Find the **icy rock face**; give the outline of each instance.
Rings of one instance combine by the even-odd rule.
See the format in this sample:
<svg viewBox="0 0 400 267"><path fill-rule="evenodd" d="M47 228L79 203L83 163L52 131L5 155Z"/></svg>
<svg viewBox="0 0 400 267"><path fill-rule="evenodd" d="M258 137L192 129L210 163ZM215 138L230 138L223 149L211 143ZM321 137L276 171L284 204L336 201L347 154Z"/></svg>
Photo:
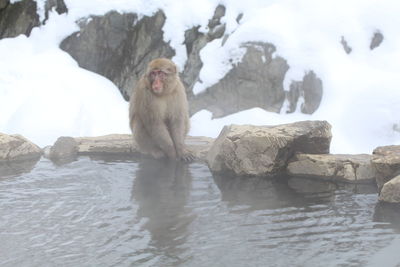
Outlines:
<svg viewBox="0 0 400 267"><path fill-rule="evenodd" d="M22 1L12 4L7 0L0 0L0 39L5 38L15 37L20 34L24 34L28 36L33 28L40 25L39 17L36 11L36 1Z"/></svg>
<svg viewBox="0 0 400 267"><path fill-rule="evenodd" d="M266 110L274 112L279 112L285 99L285 94L283 86L283 81L286 73L289 67L284 59L280 57L271 57L276 49L272 44L258 43L248 43L242 46L247 50L241 61L230 70L223 79L205 91L194 97L190 103L191 113L195 113L200 110L205 108L213 113L213 117L221 117L255 107L260 107Z"/></svg>
<svg viewBox="0 0 400 267"><path fill-rule="evenodd" d="M120 90L126 100L130 97L132 89L135 85L146 68L147 64L154 58L163 57L171 58L175 53L173 49L168 44L163 41L163 33L162 28L166 19L164 14L161 10L151 17L146 16L139 20L137 15L132 13L122 14L112 11L103 16L94 16L85 19L80 22L80 31L68 37L61 43L60 47L67 52L77 61L79 66L102 75L114 82Z"/></svg>
<svg viewBox="0 0 400 267"><path fill-rule="evenodd" d="M67 12L67 8L63 0L46 0L44 8L45 14L45 18L41 22L37 10L37 5L36 1L29 0L25 0L12 3L8 0L0 0L0 39L5 38L10 38L15 37L21 34L29 36L33 28L45 23L48 18L50 10L54 9L58 14L62 14Z"/></svg>
<svg viewBox="0 0 400 267"><path fill-rule="evenodd" d="M186 30L184 43L187 54L187 60L180 75L185 85L190 104L190 111L191 115L202 109L206 109L212 112L214 117L221 117L255 107L260 107L266 110L279 113L286 98L289 102L291 108L284 112L294 112L301 96L304 100L301 111L307 114L313 113L319 106L322 96L322 81L312 72L306 73L302 81L293 82L290 94L284 91L283 82L289 66L284 58L273 55L276 50L274 44L254 42L244 43L243 47L246 51L241 61L237 64L232 64L232 68L220 81L198 95L194 95L193 90L194 85L200 81L199 75L203 65L200 55L201 50L213 40L220 39L222 46L230 36L225 32L225 25L222 21L225 14L225 7L219 4L208 24L207 33L199 30L200 26ZM61 48L70 54L78 63L82 67L105 76L117 85L125 99L128 100L134 87L149 61L158 57L172 58L176 52L164 41L163 28L166 18L164 12L160 11L151 17L145 16L139 20L137 14L122 14L115 12L110 12L103 16L94 16L80 21L80 31L66 38L61 44Z"/></svg>
<svg viewBox="0 0 400 267"><path fill-rule="evenodd" d="M296 153L321 154L325 154L329 153L330 142L332 137L330 124L325 121L303 121L294 123L275 126L255 126L247 125L243 126L233 125L224 127L220 135L215 141L208 154L207 158L207 162L211 170L216 173L234 173L235 175L254 176L266 176L278 174L284 171L290 158Z"/></svg>
<svg viewBox="0 0 400 267"><path fill-rule="evenodd" d="M39 147L20 135L9 135L0 133L0 162L16 161L23 160L27 160L38 159L41 157L42 151Z"/></svg>

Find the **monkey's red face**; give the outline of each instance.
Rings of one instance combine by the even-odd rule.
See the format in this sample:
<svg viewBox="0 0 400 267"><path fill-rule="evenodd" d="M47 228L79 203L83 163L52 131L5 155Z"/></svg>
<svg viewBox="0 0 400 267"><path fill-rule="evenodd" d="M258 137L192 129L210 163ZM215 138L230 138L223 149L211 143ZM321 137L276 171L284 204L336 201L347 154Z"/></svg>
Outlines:
<svg viewBox="0 0 400 267"><path fill-rule="evenodd" d="M152 91L156 94L161 94L164 90L164 84L167 77L167 73L161 70L152 70L149 75L151 86Z"/></svg>

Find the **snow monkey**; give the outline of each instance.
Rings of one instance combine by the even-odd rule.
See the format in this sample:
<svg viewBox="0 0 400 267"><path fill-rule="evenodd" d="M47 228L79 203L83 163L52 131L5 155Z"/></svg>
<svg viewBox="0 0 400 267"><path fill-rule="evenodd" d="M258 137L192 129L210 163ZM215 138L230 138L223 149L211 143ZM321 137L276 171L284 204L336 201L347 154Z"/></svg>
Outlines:
<svg viewBox="0 0 400 267"><path fill-rule="evenodd" d="M145 73L138 82L130 99L129 115L131 130L141 152L156 158L166 157L170 159L179 159L185 161L192 161L194 157L185 147L184 141L189 129L189 119L188 104L185 89L178 75L177 67L171 60L164 58L158 58L149 63Z"/></svg>

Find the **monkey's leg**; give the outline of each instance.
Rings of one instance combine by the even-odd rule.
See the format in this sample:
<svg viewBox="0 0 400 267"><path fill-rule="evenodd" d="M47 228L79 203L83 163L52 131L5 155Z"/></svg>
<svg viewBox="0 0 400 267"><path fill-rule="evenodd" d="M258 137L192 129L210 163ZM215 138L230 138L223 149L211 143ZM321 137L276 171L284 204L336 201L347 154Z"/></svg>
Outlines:
<svg viewBox="0 0 400 267"><path fill-rule="evenodd" d="M176 151L177 157L184 161L189 162L193 161L194 160L194 156L191 152L186 149L184 142L186 136L187 126L185 125L185 121L181 119L178 119L170 122L169 129Z"/></svg>
<svg viewBox="0 0 400 267"><path fill-rule="evenodd" d="M150 155L154 158L158 159L166 156L164 152L156 145L147 132L144 126L141 122L140 120L139 120L133 129L133 134L136 141L139 147L142 154Z"/></svg>

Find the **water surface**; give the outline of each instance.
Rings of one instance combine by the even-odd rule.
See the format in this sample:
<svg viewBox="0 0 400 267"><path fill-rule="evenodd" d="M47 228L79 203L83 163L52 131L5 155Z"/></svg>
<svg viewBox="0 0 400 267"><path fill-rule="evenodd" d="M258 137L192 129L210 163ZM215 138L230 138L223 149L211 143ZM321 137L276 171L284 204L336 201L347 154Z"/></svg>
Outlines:
<svg viewBox="0 0 400 267"><path fill-rule="evenodd" d="M398 250L400 246L399 221L396 211L378 206L375 188L368 186L347 186L301 179L268 179L221 177L213 177L205 165L197 163L186 165L180 163L145 160L138 162L115 158L97 158L81 157L76 161L64 164L55 164L43 158L37 164L0 167L0 266L400 266L400 258Z"/></svg>

